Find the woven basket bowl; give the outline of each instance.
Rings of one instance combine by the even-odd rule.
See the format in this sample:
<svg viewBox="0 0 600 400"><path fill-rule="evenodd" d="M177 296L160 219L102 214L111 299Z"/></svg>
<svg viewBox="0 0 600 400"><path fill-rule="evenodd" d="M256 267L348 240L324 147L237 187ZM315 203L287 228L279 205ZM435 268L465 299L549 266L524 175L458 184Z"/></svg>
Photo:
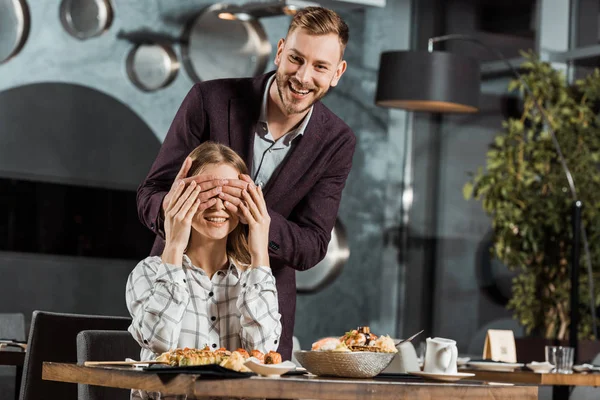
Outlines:
<svg viewBox="0 0 600 400"><path fill-rule="evenodd" d="M330 352L308 351L296 351L294 354L299 363L309 372L315 375L324 376L330 376L352 378L370 378L376 376L390 364L396 353L355 352Z"/></svg>

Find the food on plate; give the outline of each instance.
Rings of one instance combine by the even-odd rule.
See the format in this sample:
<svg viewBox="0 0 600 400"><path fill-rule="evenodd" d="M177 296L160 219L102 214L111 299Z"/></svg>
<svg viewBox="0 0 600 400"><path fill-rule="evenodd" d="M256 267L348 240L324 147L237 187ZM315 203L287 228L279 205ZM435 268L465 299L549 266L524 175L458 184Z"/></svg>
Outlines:
<svg viewBox="0 0 600 400"><path fill-rule="evenodd" d="M255 358L259 360L262 363L264 363L264 354L258 350L255 349L250 352L250 356Z"/></svg>
<svg viewBox="0 0 600 400"><path fill-rule="evenodd" d="M378 336L371 333L369 327L358 327L358 329L352 330L348 332L340 339L348 346L372 346L374 342Z"/></svg>
<svg viewBox="0 0 600 400"><path fill-rule="evenodd" d="M261 363L272 364L277 364L282 362L281 354L271 351L266 356L261 352L257 350L252 350L250 354L244 349L240 348L235 351L231 352L224 348L220 348L212 352L207 345L204 349L186 348L179 348L163 353L156 358L157 361L165 361L172 366L192 366L211 365L215 364L230 369L241 372L251 372L244 364L251 355L257 358Z"/></svg>
<svg viewBox="0 0 600 400"><path fill-rule="evenodd" d="M282 363L282 358L280 354L274 351L269 351L269 353L265 355L264 360L264 364L278 364Z"/></svg>
<svg viewBox="0 0 600 400"><path fill-rule="evenodd" d="M236 371L241 372L251 372L251 370L243 364L247 361L239 352L236 351L231 354L231 356L221 362L219 366L226 368Z"/></svg>
<svg viewBox="0 0 600 400"><path fill-rule="evenodd" d="M316 351L354 352L363 351L374 352L397 353L397 349L393 340L388 335L380 336L371 333L369 326L363 326L347 332L339 338L331 337L327 337L319 340L313 343L311 350Z"/></svg>
<svg viewBox="0 0 600 400"><path fill-rule="evenodd" d="M250 356L248 352L244 349L243 348L239 348L235 351L241 354L245 359L248 359Z"/></svg>
<svg viewBox="0 0 600 400"><path fill-rule="evenodd" d="M398 351L396 347L395 343L392 338L389 337L389 335L384 335L382 336L381 336L375 340L374 346L382 350L380 351L382 352L391 353L395 353Z"/></svg>
<svg viewBox="0 0 600 400"><path fill-rule="evenodd" d="M325 337L313 343L311 349L313 351L332 351L336 349L340 344L341 343L340 338L336 337Z"/></svg>

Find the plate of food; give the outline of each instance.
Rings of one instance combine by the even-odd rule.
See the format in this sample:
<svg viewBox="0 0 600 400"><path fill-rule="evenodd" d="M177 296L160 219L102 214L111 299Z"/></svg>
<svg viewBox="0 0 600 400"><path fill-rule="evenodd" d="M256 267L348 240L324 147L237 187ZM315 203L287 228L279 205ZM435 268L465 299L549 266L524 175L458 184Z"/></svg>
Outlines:
<svg viewBox="0 0 600 400"><path fill-rule="evenodd" d="M378 336L370 332L369 327L360 327L346 333L340 337L329 337L321 339L312 344L311 351L298 351L294 354L299 363L309 372L315 375L355 378L370 378L376 376L388 366L398 351L392 338L388 336Z"/></svg>
<svg viewBox="0 0 600 400"><path fill-rule="evenodd" d="M216 366L233 371L253 375L253 372L260 373L253 370L247 363L250 359L252 366L265 365L270 365L271 371L276 371L268 375L278 375L277 365L283 364L280 353L272 351L266 354L263 353L258 350L253 350L249 353L244 349L241 348L234 351L229 351L223 348L212 351L207 345L204 349L186 348L179 348L164 353L158 356L155 361L163 364L153 365L144 370L151 370L165 372L170 369L184 372L188 370L192 373L195 371L200 371L202 366ZM287 369L284 373L290 370L289 365L285 364L281 369ZM205 371L214 371L214 368L209 368Z"/></svg>

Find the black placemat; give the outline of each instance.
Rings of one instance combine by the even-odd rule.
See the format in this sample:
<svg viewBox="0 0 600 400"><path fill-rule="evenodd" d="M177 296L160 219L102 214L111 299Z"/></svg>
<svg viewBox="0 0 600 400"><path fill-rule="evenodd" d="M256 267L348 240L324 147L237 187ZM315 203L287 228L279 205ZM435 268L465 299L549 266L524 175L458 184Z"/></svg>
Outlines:
<svg viewBox="0 0 600 400"><path fill-rule="evenodd" d="M397 379L406 380L423 380L423 378L419 376L406 373L384 373L382 372L374 377L373 379Z"/></svg>
<svg viewBox="0 0 600 400"><path fill-rule="evenodd" d="M233 379L248 378L256 375L257 374L234 371L215 364L198 366L172 366L161 364L154 364L143 368L144 371L162 374L192 374L199 375L199 379Z"/></svg>

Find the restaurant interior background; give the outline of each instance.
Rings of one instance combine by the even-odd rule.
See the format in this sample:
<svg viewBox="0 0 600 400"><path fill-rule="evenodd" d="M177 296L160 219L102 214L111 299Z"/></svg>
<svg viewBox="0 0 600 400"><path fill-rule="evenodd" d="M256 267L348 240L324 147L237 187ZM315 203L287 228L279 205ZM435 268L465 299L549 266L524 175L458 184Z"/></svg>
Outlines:
<svg viewBox="0 0 600 400"><path fill-rule="evenodd" d="M381 2L329 0L322 4L339 12L349 24L351 37L345 56L350 66L339 84L323 102L350 125L359 140L338 217L345 227L350 255L340 276L329 286L316 293L299 295L295 331L304 349L319 337L341 334L357 325L370 325L373 332L403 337L425 328L424 336L441 336L456 339L461 352L480 352L487 327L514 328L518 335L522 332L505 307L511 275L502 265L489 260L490 222L477 202L463 200L462 187L468 178L467 173L484 164L486 150L503 119L515 110L517 102L506 93L508 74L501 72L483 74L481 112L472 115L450 116L410 113L376 107L373 101L381 51L426 48L428 37L448 33L469 33L502 51L507 57L516 57L520 49L550 48L561 33L569 32L570 47L598 43L599 0L571 1L574 13L563 15L565 0L389 0ZM32 26L23 49L0 68L0 313L22 312L28 320L35 309L78 313L127 315L124 298L125 281L133 266L149 252L153 237L137 220L135 189L144 178L177 109L194 81L182 65L174 80L160 90L143 92L130 81L126 68L127 56L135 44L122 33L150 32L161 37L180 37L186 22L212 2L196 0L110 0L115 16L108 30L96 37L80 41L67 33L59 20L59 1L28 0ZM265 71L270 70L277 41L285 35L290 17L283 14L259 19L273 48ZM440 48L490 61L488 53L469 43L451 43ZM177 40L172 45L179 60L183 51Z"/></svg>

